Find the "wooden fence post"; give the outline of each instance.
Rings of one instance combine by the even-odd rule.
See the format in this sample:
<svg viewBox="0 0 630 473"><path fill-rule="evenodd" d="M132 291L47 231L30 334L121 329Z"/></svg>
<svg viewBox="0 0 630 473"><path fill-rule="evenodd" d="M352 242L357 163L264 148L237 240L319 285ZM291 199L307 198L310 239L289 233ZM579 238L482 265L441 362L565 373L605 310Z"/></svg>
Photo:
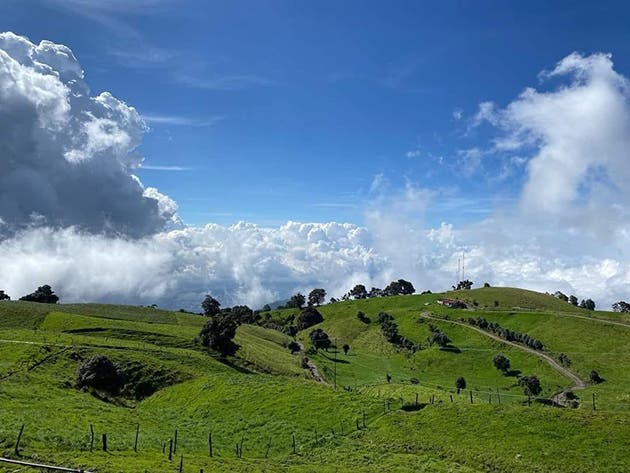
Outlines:
<svg viewBox="0 0 630 473"><path fill-rule="evenodd" d="M453 396L454 395L450 394L450 399L451 403L455 402L453 400Z"/></svg>
<svg viewBox="0 0 630 473"><path fill-rule="evenodd" d="M137 452L138 440L139 434L140 424L138 423L136 428L134 444L134 452L138 453Z"/></svg>
<svg viewBox="0 0 630 473"><path fill-rule="evenodd" d="M272 445L271 440L271 436L268 441L266 449L265 458L268 458L270 449Z"/></svg>
<svg viewBox="0 0 630 473"><path fill-rule="evenodd" d="M180 458L179 469L179 473L182 473L183 471L183 453Z"/></svg>
<svg viewBox="0 0 630 473"><path fill-rule="evenodd" d="M295 435L293 432L292 437L292 454L295 454L296 452L296 442Z"/></svg>
<svg viewBox="0 0 630 473"><path fill-rule="evenodd" d="M94 451L93 450L94 440L94 429L92 424L89 425L90 429L91 436L90 439L90 452Z"/></svg>
<svg viewBox="0 0 630 473"><path fill-rule="evenodd" d="M102 447L103 451L107 451L107 435L108 434L104 433L102 435Z"/></svg>
<svg viewBox="0 0 630 473"><path fill-rule="evenodd" d="M596 410L596 401L595 403L596 395L594 391L592 394L592 406L593 410Z"/></svg>
<svg viewBox="0 0 630 473"><path fill-rule="evenodd" d="M16 456L20 456L19 451L19 447L21 439L25 426L26 425L22 424L18 435L15 447L15 452Z"/></svg>
<svg viewBox="0 0 630 473"><path fill-rule="evenodd" d="M470 403L473 404L473 397L472 390L469 391L470 395Z"/></svg>
<svg viewBox="0 0 630 473"><path fill-rule="evenodd" d="M178 429L175 429L174 436L173 449L173 453L177 453L178 434Z"/></svg>
<svg viewBox="0 0 630 473"><path fill-rule="evenodd" d="M213 457L213 447L212 434L210 431L208 439L209 451L209 456L212 457Z"/></svg>
<svg viewBox="0 0 630 473"><path fill-rule="evenodd" d="M418 393L416 393L415 396L415 405L418 406Z"/></svg>
<svg viewBox="0 0 630 473"><path fill-rule="evenodd" d="M173 438L169 439L169 455L168 457L169 461L172 461L173 449Z"/></svg>

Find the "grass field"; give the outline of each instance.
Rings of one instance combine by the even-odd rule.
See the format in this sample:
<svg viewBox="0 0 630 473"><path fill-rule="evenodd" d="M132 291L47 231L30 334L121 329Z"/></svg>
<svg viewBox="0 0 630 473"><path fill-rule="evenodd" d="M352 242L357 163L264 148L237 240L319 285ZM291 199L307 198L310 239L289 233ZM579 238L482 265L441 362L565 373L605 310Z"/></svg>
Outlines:
<svg viewBox="0 0 630 473"><path fill-rule="evenodd" d="M234 341L240 346L235 356L225 360L203 349L194 340L204 322L204 317L155 309L93 304L45 305L21 302L0 302L0 455L17 459L14 449L20 426L25 425L20 447L20 458L101 472L148 472L177 471L183 454L184 471L346 471L430 471L617 472L630 470L630 357L630 327L605 322L627 322L625 315L584 311L547 295L509 288L486 288L447 295L478 302L474 310L447 309L435 302L444 295L401 296L339 303L320 307L324 320L320 325L337 345L349 344L349 353L320 350L308 355L326 382L316 382L301 365L302 354L291 354L287 346L294 339L280 332L252 325L240 325ZM536 401L529 407L515 375L506 376L492 366L493 355L500 353L510 358L513 371L539 376L545 398L571 387L572 382L539 357L451 322L470 316L483 317L542 340L550 357L564 352L572 360L568 369L587 381L590 370L596 369L606 381L575 392L581 401L577 409L555 408ZM151 386L147 396L105 396L75 389L77 365L94 354L105 354L128 372L138 386ZM393 316L402 335L423 347L413 354L386 341L375 319L381 310ZM427 344L431 323L453 340L448 351ZM168 460L168 443L177 432L177 452ZM457 377L464 376L468 387L458 395L454 383ZM419 317L425 311L449 319L429 322ZM309 328L295 336L307 349ZM359 309L372 319L368 325L355 316ZM28 471L0 463L0 471ZM299 312L286 310L271 313L275 318ZM94 447L90 452L90 423L95 431ZM104 432L108 440L108 452L101 451ZM139 433L137 453L133 448L137 428ZM213 456L209 454L209 434L212 438ZM592 406L592 394L596 395L596 410ZM242 456L236 453L242 441Z"/></svg>

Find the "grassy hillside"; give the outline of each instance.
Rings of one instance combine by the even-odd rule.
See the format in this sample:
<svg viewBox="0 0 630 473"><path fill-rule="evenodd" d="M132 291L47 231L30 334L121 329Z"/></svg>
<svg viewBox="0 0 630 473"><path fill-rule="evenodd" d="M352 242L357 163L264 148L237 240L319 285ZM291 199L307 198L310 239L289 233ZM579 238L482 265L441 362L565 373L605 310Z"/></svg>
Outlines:
<svg viewBox="0 0 630 473"><path fill-rule="evenodd" d="M48 306L22 302L0 302L0 455L15 457L14 446L20 426L25 425L21 446L22 458L106 472L177 471L182 454L185 471L338 471L543 471L629 471L630 360L624 352L630 341L630 328L596 319L626 320L612 313L591 314L549 296L516 289L487 288L447 295L467 299L476 310L447 309L435 302L443 295L404 296L338 303L319 307L325 321L295 336L307 350L311 345L308 332L321 326L338 346L349 344L349 354L332 350L292 354L287 347L293 338L274 330L252 325L240 325L234 342L240 346L235 356L224 360L193 342L205 320L195 315L145 308L91 304ZM555 358L561 351L571 358L570 370L588 381L589 370L596 369L607 381L576 392L582 402L577 409L554 408L535 402L529 407L514 373L508 377L493 367L492 357L499 352L510 358L513 370L540 377L544 398L571 387L573 382L538 356L452 322L478 315L514 330L523 331L545 342L545 353ZM81 362L95 354L105 354L128 373L129 382L123 395L115 397L75 389L76 370ZM388 343L375 319L382 310L393 316L401 334L423 348L413 353ZM452 340L449 350L427 345L432 325ZM304 355L314 364L325 382L313 381L311 371L301 366ZM178 452L168 461L168 443L177 430ZM457 395L453 381L460 376L466 377L467 389ZM366 324L355 317L361 309L372 321ZM101 450L101 434L108 436L108 453ZM90 452L90 423L95 431L94 449ZM285 310L271 313L277 318L299 311ZM445 319L428 321L420 314L429 313ZM213 438L213 458L209 456L208 434ZM138 452L133 449L137 425L139 429ZM0 471L22 471L13 467L0 465ZM596 393L597 410L591 408L592 393ZM235 452L242 441L242 459Z"/></svg>

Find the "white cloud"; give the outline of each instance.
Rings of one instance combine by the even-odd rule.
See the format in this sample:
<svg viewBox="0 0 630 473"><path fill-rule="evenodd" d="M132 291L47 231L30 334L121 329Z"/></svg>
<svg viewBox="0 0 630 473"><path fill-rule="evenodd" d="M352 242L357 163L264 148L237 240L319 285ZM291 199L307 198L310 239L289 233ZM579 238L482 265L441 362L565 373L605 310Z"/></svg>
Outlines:
<svg viewBox="0 0 630 473"><path fill-rule="evenodd" d="M183 126L204 127L211 126L222 120L224 118L219 116L208 119L200 120L182 116L173 115L143 114L142 119L146 122L151 124Z"/></svg>
<svg viewBox="0 0 630 473"><path fill-rule="evenodd" d="M133 174L143 160L137 149L141 143L146 127L136 110L106 92L91 97L80 66L69 48L43 40L38 46L25 38L4 32L0 36L0 164L3 170L0 176L0 215L4 221L3 233L32 225L31 214L38 214L48 225L61 227L73 225L94 232L106 231L138 236L159 231L174 216L161 214L160 201L147 193L141 183Z"/></svg>

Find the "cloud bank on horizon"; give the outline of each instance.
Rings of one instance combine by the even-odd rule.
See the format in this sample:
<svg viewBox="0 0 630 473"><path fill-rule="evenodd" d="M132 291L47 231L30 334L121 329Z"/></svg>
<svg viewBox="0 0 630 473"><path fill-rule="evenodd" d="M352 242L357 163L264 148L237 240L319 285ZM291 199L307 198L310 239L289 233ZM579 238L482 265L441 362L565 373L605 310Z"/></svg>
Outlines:
<svg viewBox="0 0 630 473"><path fill-rule="evenodd" d="M51 284L66 302L83 300L157 305L173 308L197 308L204 294L210 292L225 304L244 303L255 306L321 285L337 297L356 283L381 287L398 277L412 280L418 289L445 290L454 282L458 256L466 250L469 277L477 282L570 293L595 299L601 307L626 297L630 274L630 227L627 210L630 191L624 185L630 172L630 109L628 80L615 71L610 55L569 55L540 77L562 83L546 92L528 88L503 108L486 101L470 121L470 128L488 126L495 136L485 149L476 150L474 167L483 166L485 160L500 160L523 174L523 187L517 204L496 209L490 218L455 228L446 222L437 228L426 228L423 213L438 197L430 190L410 182L404 190L390 190L381 176L374 182L371 201L365 204L365 224L288 222L274 229L252 224L185 226L177 218L177 203L156 189L144 186L134 173L143 163L139 149L146 126L136 110L106 92L91 96L81 67L69 48L43 40L37 45L12 33L0 34L0 275L0 287L16 298L45 283Z"/></svg>

